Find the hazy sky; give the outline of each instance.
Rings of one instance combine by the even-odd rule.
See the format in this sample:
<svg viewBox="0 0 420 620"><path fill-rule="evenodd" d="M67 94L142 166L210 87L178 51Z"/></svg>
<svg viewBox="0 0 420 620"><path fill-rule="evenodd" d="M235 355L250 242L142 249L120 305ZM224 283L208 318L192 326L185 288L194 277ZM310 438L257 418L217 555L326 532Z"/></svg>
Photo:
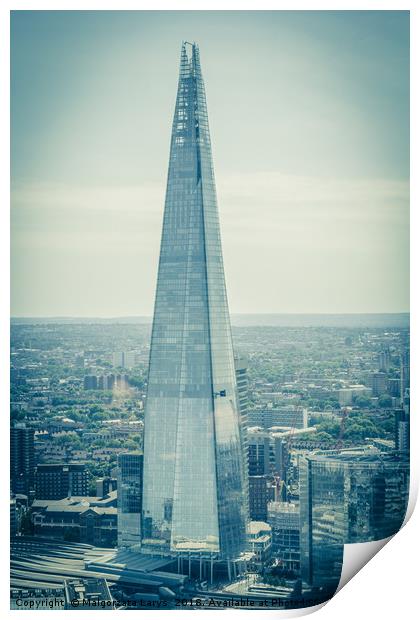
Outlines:
<svg viewBox="0 0 420 620"><path fill-rule="evenodd" d="M16 316L106 316L151 315L153 308L172 118L176 94L180 46L183 39L198 41L206 86L230 309L233 313L282 312L397 312L409 309L409 188L409 12L122 12L14 12L12 16L12 314Z"/></svg>

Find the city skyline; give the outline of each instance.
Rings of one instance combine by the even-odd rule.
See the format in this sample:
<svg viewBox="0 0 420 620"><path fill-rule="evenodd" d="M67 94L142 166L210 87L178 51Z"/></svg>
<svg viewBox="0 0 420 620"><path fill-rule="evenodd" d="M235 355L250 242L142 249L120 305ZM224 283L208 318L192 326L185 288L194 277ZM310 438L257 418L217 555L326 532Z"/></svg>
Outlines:
<svg viewBox="0 0 420 620"><path fill-rule="evenodd" d="M17 11L12 14L11 110L12 114L12 302L10 328L10 609L109 609L315 608L333 597L347 577L349 544L375 543L376 550L401 529L410 511L410 315L408 309L408 124L409 12L387 11ZM374 550L358 554L360 567Z"/></svg>
<svg viewBox="0 0 420 620"><path fill-rule="evenodd" d="M163 173L168 146L168 120L173 102L175 54L182 36L199 40L208 61L207 76L211 100L211 121L230 308L233 313L368 313L408 311L408 12L260 12L207 13L205 27L197 12L182 13L183 31L178 13L133 12L46 12L16 12L12 14L12 316L151 316L156 272L148 266L157 263L165 178ZM253 38L252 53L245 42ZM223 59L229 54L230 71Z"/></svg>

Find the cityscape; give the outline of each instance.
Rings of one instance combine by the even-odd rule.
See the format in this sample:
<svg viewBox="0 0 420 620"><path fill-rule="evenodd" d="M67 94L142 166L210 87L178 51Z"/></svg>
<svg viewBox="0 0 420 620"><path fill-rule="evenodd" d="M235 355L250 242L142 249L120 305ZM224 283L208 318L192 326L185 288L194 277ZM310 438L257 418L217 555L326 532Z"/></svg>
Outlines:
<svg viewBox="0 0 420 620"><path fill-rule="evenodd" d="M215 569L213 582L185 559L178 574L178 560L167 566L161 558L155 563L162 568L142 569L139 600L164 601L165 608L172 608L171 599L159 599L159 587L168 587L178 599L263 600L280 599L277 605L287 607L302 584L307 597L324 578L320 563L334 561L333 590L341 574L342 543L380 540L397 532L404 518L408 494L409 397L408 316L389 327L382 326L383 317L354 317L354 325L335 327L333 317L324 317L325 326L247 326L245 315L232 328L240 409L247 436L247 458L250 524L248 562L233 580ZM151 322L16 320L12 322L12 393L11 397L12 443L12 596L24 590L41 598L45 589L52 599L75 568L80 580L98 579L97 566L88 571L85 564L110 557L101 569L102 576L115 570L116 549L139 549L141 528L144 412L151 329ZM123 603L135 590L133 573L127 573L124 589L107 579L110 595ZM320 491L325 484L331 497L311 496L307 484L312 479ZM312 516L312 532L302 529L302 520ZM183 590L174 586L183 574ZM378 327L362 325L376 319ZM45 560L45 549L51 549L51 556ZM119 556L127 557L127 551L118 551Z"/></svg>
<svg viewBox="0 0 420 620"><path fill-rule="evenodd" d="M11 609L182 609L245 608L296 609L321 604L332 597L340 582L345 544L382 540L397 533L404 521L409 491L410 410L410 314L229 314L205 89L198 44L182 42L175 112L173 118L165 203L153 317L111 318L11 318L11 414L10 435Z"/></svg>

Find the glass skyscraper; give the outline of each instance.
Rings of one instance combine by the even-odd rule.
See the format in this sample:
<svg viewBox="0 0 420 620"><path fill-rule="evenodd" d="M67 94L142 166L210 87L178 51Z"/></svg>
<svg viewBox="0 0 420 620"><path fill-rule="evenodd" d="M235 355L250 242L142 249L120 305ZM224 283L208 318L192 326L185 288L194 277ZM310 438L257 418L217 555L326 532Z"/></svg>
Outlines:
<svg viewBox="0 0 420 620"><path fill-rule="evenodd" d="M145 414L142 550L149 553L170 554L187 553L208 554L221 559L235 558L245 549L247 515L246 476L229 314L227 301L204 84L201 71L198 46L185 42L182 46L178 91L172 130L168 176L150 354L147 398Z"/></svg>
<svg viewBox="0 0 420 620"><path fill-rule="evenodd" d="M381 453L372 447L339 451L321 451L300 457L299 463L301 538L301 563L303 580L309 584L318 586L338 584L340 578L344 544L365 542L384 539L398 532L404 520L408 501L409 487L409 454L399 452Z"/></svg>
<svg viewBox="0 0 420 620"><path fill-rule="evenodd" d="M118 455L118 546L121 547L139 548L141 541L141 520L142 498L143 462L143 455L141 451L122 453Z"/></svg>

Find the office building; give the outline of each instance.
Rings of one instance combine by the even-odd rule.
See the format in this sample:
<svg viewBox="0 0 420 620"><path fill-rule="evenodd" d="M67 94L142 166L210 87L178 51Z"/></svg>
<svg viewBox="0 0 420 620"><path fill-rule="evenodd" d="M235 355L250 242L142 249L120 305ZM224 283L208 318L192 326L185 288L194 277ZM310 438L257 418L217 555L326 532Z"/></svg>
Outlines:
<svg viewBox="0 0 420 620"><path fill-rule="evenodd" d="M284 407L268 408L260 410L251 410L248 414L248 426L251 427L257 426L264 429L268 429L273 427L304 428L306 429L308 425L308 412L306 408L295 406L297 407Z"/></svg>
<svg viewBox="0 0 420 620"><path fill-rule="evenodd" d="M98 380L97 376L93 375L86 375L84 378L84 390L96 390L98 387Z"/></svg>
<svg viewBox="0 0 420 620"><path fill-rule="evenodd" d="M112 363L114 368L124 368L129 369L133 368L136 364L136 351L123 351L121 352L113 352L112 357Z"/></svg>
<svg viewBox="0 0 420 620"><path fill-rule="evenodd" d="M37 500L57 500L73 496L84 496L88 495L88 474L84 463L71 463L67 464L45 464L37 465L35 473L35 496Z"/></svg>
<svg viewBox="0 0 420 620"><path fill-rule="evenodd" d="M407 407L404 409L399 409L395 411L395 428L394 433L395 449L399 451L409 451L410 447L410 417L409 410Z"/></svg>
<svg viewBox="0 0 420 620"><path fill-rule="evenodd" d="M119 368L124 367L124 352L113 352L112 357L112 364L114 368Z"/></svg>
<svg viewBox="0 0 420 620"><path fill-rule="evenodd" d="M240 427L243 461L244 471L247 473L249 469L248 458L247 428L248 424L247 418L248 414L248 401L249 397L248 388L247 367L245 359L238 357L234 357L237 391L239 411L241 422ZM246 488L246 511L249 515L249 485Z"/></svg>
<svg viewBox="0 0 420 620"><path fill-rule="evenodd" d="M350 385L347 387L338 389L336 392L336 396L340 405L343 406L351 406L354 402L357 397L371 398L372 394L372 389L366 386L362 385Z"/></svg>
<svg viewBox="0 0 420 620"><path fill-rule="evenodd" d="M110 493L111 491L115 491L117 488L117 479L109 476L96 480L96 495L99 497L104 497Z"/></svg>
<svg viewBox="0 0 420 620"><path fill-rule="evenodd" d="M241 415L242 423L242 427L246 428L248 426L247 422L248 406L248 390L247 367L246 362L243 358L235 357L235 368L236 380L238 395L238 402L239 410Z"/></svg>
<svg viewBox="0 0 420 620"><path fill-rule="evenodd" d="M401 403L404 407L404 398L405 400L407 390L409 390L410 386L410 350L407 348L405 348L400 356L400 395Z"/></svg>
<svg viewBox="0 0 420 620"><path fill-rule="evenodd" d="M257 521L267 521L267 506L269 499L273 499L270 494L274 492L270 485L271 480L268 476L260 475L250 476L248 479L249 483L249 509L250 519Z"/></svg>
<svg viewBox="0 0 420 620"><path fill-rule="evenodd" d="M272 550L272 539L271 528L269 524L263 521L257 521L251 520L248 524L247 530L248 534L248 545L250 550L254 555L254 561L261 567L270 559Z"/></svg>
<svg viewBox="0 0 420 620"><path fill-rule="evenodd" d="M382 395L387 393L388 389L388 384L387 375L382 372L376 372L371 375L372 387L372 393L374 397L378 397Z"/></svg>
<svg viewBox="0 0 420 620"><path fill-rule="evenodd" d="M124 368L129 369L131 369L136 366L137 360L137 355L135 351L126 351L124 354Z"/></svg>
<svg viewBox="0 0 420 620"><path fill-rule="evenodd" d="M400 398L400 386L401 382L399 378L388 378L388 393L391 397Z"/></svg>
<svg viewBox="0 0 420 620"><path fill-rule="evenodd" d="M125 390L128 388L128 384L129 378L128 374L117 374L115 375L111 375L109 376L114 378L113 387L120 390ZM111 389L113 388L108 388Z"/></svg>
<svg viewBox="0 0 420 620"><path fill-rule="evenodd" d="M10 533L11 537L15 536L18 532L19 526L19 522L17 504L16 499L10 499Z"/></svg>
<svg viewBox="0 0 420 620"><path fill-rule="evenodd" d="M259 428L249 428L247 434L248 457L249 473L250 476L268 475L278 477L282 480L286 480L286 475L289 461L288 438L283 433L263 431Z"/></svg>
<svg viewBox="0 0 420 620"><path fill-rule="evenodd" d="M268 515L267 520L271 527L272 531L272 554L279 562L284 571L296 575L300 575L300 513L299 504L281 501L275 501L268 504Z"/></svg>
<svg viewBox="0 0 420 620"><path fill-rule="evenodd" d="M204 85L200 65L198 45L183 43L176 105L173 123L166 197L150 353L147 400L145 410L142 552L158 554L209 554L216 559L235 559L246 549L246 526L248 517L246 503L246 474L243 456L234 359L225 283Z"/></svg>
<svg viewBox="0 0 420 620"><path fill-rule="evenodd" d="M143 470L143 453L139 451L137 452L123 453L118 456L118 546L123 548L128 547L139 547L141 542L141 524L142 502Z"/></svg>
<svg viewBox="0 0 420 620"><path fill-rule="evenodd" d="M303 580L313 586L338 583L340 578L344 544L380 540L396 533L400 528L404 519L408 500L409 482L409 466L408 455L404 453L381 453L377 450L368 448L342 451L327 451L303 456L299 462L301 541L301 567Z"/></svg>
<svg viewBox="0 0 420 620"><path fill-rule="evenodd" d="M391 364L391 357L389 349L388 348L378 353L378 360L379 370L382 372L388 372L390 368Z"/></svg>
<svg viewBox="0 0 420 620"><path fill-rule="evenodd" d="M35 454L34 449L34 430L31 428L26 428L23 423L19 423L10 429L10 481L11 491L16 494L20 494L29 495L34 489Z"/></svg>

